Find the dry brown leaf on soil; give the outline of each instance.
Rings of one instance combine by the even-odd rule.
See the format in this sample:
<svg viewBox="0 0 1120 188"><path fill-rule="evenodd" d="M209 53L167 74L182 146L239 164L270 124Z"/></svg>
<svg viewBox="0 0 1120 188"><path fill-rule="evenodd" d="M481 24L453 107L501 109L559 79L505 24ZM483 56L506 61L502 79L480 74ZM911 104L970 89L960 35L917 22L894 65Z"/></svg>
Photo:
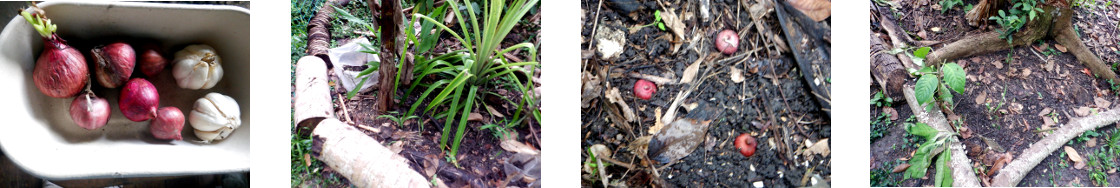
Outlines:
<svg viewBox="0 0 1120 188"><path fill-rule="evenodd" d="M484 104L484 106L488 113L495 116L500 118L504 118L505 116L501 113L489 105L488 104Z"/></svg>
<svg viewBox="0 0 1120 188"><path fill-rule="evenodd" d="M682 77L679 83L683 84L690 83L694 80L695 80L700 65L703 60L703 58L699 58L685 69L682 74Z"/></svg>
<svg viewBox="0 0 1120 188"><path fill-rule="evenodd" d="M612 103L618 104L623 112L624 117L627 122L632 122L637 119L635 114L632 109L628 106L622 98L618 88L610 88L606 93L606 98Z"/></svg>
<svg viewBox="0 0 1120 188"><path fill-rule="evenodd" d="M980 95L975 98L975 104L980 105L984 104L986 101L987 97L987 93L986 91L982 91Z"/></svg>
<svg viewBox="0 0 1120 188"><path fill-rule="evenodd" d="M828 0L789 0L788 2L797 9L814 20L815 21L819 22L829 17L831 12L831 2Z"/></svg>
<svg viewBox="0 0 1120 188"><path fill-rule="evenodd" d="M1091 108L1083 106L1076 109L1074 109L1075 114L1079 116L1079 117L1083 117L1089 115Z"/></svg>
<svg viewBox="0 0 1120 188"><path fill-rule="evenodd" d="M1063 53L1067 52L1067 48L1064 46L1060 44L1055 44L1054 47L1059 51Z"/></svg>
<svg viewBox="0 0 1120 188"><path fill-rule="evenodd" d="M661 118L654 118L655 120L655 125L650 127L648 131L648 134L655 134L661 130L664 126L664 124L661 120ZM661 117L662 115L662 111L660 107L656 107L658 108L655 108L655 117Z"/></svg>
<svg viewBox="0 0 1120 188"><path fill-rule="evenodd" d="M667 27L677 36L677 40L673 40L679 43L684 40L684 31L685 25L682 20L678 18L674 9L665 9L665 11L660 14L665 25Z"/></svg>
<svg viewBox="0 0 1120 188"><path fill-rule="evenodd" d="M632 73L628 75L634 78L645 79L645 80L653 82L659 85L662 85L671 84L674 82L673 79L653 75L638 73Z"/></svg>
<svg viewBox="0 0 1120 188"><path fill-rule="evenodd" d="M893 108L888 106L884 106L883 109L883 113L885 113L889 115L890 117L888 118L892 121L896 121L897 120L899 115L898 115L897 111Z"/></svg>
<svg viewBox="0 0 1120 188"><path fill-rule="evenodd" d="M1069 146L1064 146L1063 148L1067 155L1070 160L1074 162L1082 162L1083 160L1083 158L1079 155L1075 149Z"/></svg>
<svg viewBox="0 0 1120 188"><path fill-rule="evenodd" d="M503 139L500 144L500 147L507 151L524 154L532 155L536 155L540 154L540 151L533 147L524 143L517 141L516 138L510 137L506 137L506 139ZM608 155L610 154L608 149ZM593 145L593 149L595 149L594 147Z"/></svg>
<svg viewBox="0 0 1120 188"><path fill-rule="evenodd" d="M1108 109L1111 104L1111 102L1103 98L1099 97L1095 97L1094 101L1097 106L1097 108L1103 108Z"/></svg>
<svg viewBox="0 0 1120 188"><path fill-rule="evenodd" d="M1086 146L1089 147L1095 147L1097 143L1097 139L1094 137L1095 138L1090 138L1090 139L1086 141Z"/></svg>
<svg viewBox="0 0 1120 188"><path fill-rule="evenodd" d="M733 67L731 67L730 75L730 79L735 83L740 83L744 81L745 80L745 76L741 73L744 72L740 69Z"/></svg>
<svg viewBox="0 0 1120 188"><path fill-rule="evenodd" d="M1048 107L1046 107L1037 115L1040 116L1044 116L1051 113L1052 109Z"/></svg>
<svg viewBox="0 0 1120 188"><path fill-rule="evenodd" d="M468 121L481 121L483 120L483 116L479 113L477 113L471 112L468 117Z"/></svg>
<svg viewBox="0 0 1120 188"><path fill-rule="evenodd" d="M808 148L806 153L804 154L807 156L813 154L820 154L823 156L829 156L830 152L830 149L828 143L829 138L825 138L818 141Z"/></svg>
<svg viewBox="0 0 1120 188"><path fill-rule="evenodd" d="M902 163L895 167L892 171L893 173L897 173L905 171L910 165L907 163Z"/></svg>
<svg viewBox="0 0 1120 188"><path fill-rule="evenodd" d="M584 70L582 77L582 98L581 104L582 108L586 108L590 106L592 100L599 97L602 92L602 87L599 76L594 75L590 72Z"/></svg>

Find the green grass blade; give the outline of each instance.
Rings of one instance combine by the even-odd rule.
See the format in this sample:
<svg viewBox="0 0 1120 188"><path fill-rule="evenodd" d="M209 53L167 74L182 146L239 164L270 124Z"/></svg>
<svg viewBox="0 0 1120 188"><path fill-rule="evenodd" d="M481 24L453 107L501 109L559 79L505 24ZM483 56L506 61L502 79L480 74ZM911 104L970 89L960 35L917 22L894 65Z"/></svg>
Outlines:
<svg viewBox="0 0 1120 188"><path fill-rule="evenodd" d="M445 149L446 144L450 134L451 127L454 117L454 113L460 105L459 106L459 101L460 95L462 90L455 88L450 88L455 90L456 97L452 97L452 104L450 108L446 113L445 123L441 137L440 142L441 149ZM450 155L453 156L455 155Z"/></svg>
<svg viewBox="0 0 1120 188"><path fill-rule="evenodd" d="M467 94L466 102L462 105L464 105L460 114L460 118L454 142L452 146L451 153L457 154L457 152L463 137L465 136L465 129L474 100L475 93L476 93L478 88L472 86Z"/></svg>

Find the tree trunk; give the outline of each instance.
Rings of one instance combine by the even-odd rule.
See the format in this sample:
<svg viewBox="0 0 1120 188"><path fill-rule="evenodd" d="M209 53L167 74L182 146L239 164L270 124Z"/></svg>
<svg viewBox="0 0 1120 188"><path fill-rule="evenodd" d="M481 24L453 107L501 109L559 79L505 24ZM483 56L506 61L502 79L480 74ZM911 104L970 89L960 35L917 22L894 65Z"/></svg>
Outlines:
<svg viewBox="0 0 1120 188"><path fill-rule="evenodd" d="M871 70L874 78L880 86L885 95L896 100L903 99L902 87L910 77L900 61L895 56L888 53L891 48L888 44L884 43L878 36L872 34L870 43L871 47Z"/></svg>
<svg viewBox="0 0 1120 188"><path fill-rule="evenodd" d="M396 91L394 89L396 82L397 69L396 65L399 63L403 65L405 63L399 61L400 54L405 43L404 40L403 14L399 0L385 0L380 7L380 17L377 22L381 27L380 35L382 44L382 48L380 53L381 61L379 69L380 73L379 84L379 92L377 106L377 111L382 112L390 111L394 103L395 95ZM368 3L371 8L378 6L372 1ZM410 75L412 71L402 71L402 75Z"/></svg>
<svg viewBox="0 0 1120 188"><path fill-rule="evenodd" d="M1093 73L1106 79L1112 80L1117 83L1119 83L1116 75L1107 64L1089 50L1079 38L1077 33L1072 26L1072 20L1073 11L1069 8L1061 8L1059 15L1055 20L1054 27L1051 29L1050 34L1057 42L1067 47L1069 52L1073 54L1084 65L1090 69Z"/></svg>
<svg viewBox="0 0 1120 188"><path fill-rule="evenodd" d="M1054 8L1047 7L1043 10L1047 13L1039 14L1036 18L1020 28L1016 33L1012 34L1012 42L1009 44L1007 40L1000 37L1000 33L994 31L965 36L962 39L946 45L939 49L930 53L927 57L926 63L933 65L939 64L961 58L990 53L1005 50L1015 46L1027 45L1046 36L1049 31L1052 24Z"/></svg>

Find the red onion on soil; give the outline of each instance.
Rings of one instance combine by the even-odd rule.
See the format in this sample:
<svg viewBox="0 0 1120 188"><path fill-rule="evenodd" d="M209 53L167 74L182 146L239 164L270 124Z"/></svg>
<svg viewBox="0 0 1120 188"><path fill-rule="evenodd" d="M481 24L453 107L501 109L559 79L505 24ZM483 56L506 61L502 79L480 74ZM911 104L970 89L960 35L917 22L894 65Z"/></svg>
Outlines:
<svg viewBox="0 0 1120 188"><path fill-rule="evenodd" d="M735 147L739 149L741 154L745 157L751 157L755 151L757 144L756 139L746 133L742 133L744 134L739 135L734 142Z"/></svg>
<svg viewBox="0 0 1120 188"><path fill-rule="evenodd" d="M734 54L737 50L739 43L739 38L736 32L732 30L728 29L722 31L718 33L715 41L715 45L718 50L724 54L729 55Z"/></svg>
<svg viewBox="0 0 1120 188"><path fill-rule="evenodd" d="M634 84L634 88L633 91L637 97L646 100L650 99L655 92L656 92L657 88L656 84L653 83L647 80L641 79L643 80L639 80Z"/></svg>

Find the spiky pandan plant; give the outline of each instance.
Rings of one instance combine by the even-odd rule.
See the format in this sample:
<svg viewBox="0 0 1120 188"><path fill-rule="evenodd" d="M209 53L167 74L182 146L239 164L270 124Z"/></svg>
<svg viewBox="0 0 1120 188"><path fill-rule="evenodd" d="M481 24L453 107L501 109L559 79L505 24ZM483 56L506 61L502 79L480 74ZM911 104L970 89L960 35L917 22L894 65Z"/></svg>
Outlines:
<svg viewBox="0 0 1120 188"><path fill-rule="evenodd" d="M504 0L482 1L482 15L478 15L468 2L449 0L448 3L454 12L462 32L457 33L433 18L420 14L414 14L414 18L419 18L435 24L439 28L449 33L461 42L463 50L454 51L431 59L417 61L416 77L421 79L434 74L437 80L426 86L427 88L409 110L407 115L414 113L420 103L436 90L441 90L430 102L423 111L428 112L436 107L449 104L449 110L435 115L446 118L440 144L448 148L448 159L457 165L456 157L459 146L464 135L468 117L472 108L481 96L475 94L487 84L497 79L511 80L522 93L522 99L518 105L518 109L510 123L520 123L522 119L520 112L527 106L535 106L535 102L529 93L533 86L531 81L522 81L516 74L521 66L540 66L536 59L536 49L534 44L526 42L503 48L499 46L506 36L529 10L535 7L539 0L515 0L507 5ZM501 55L519 48L527 49L531 53L529 62L509 62ZM446 146L452 123L457 118L458 126L453 142L450 146ZM540 115L539 110L533 110L533 117L539 121ZM460 6L466 7L466 16L460 10ZM531 77L533 69L529 69L526 78ZM414 84L407 92L413 91L418 84Z"/></svg>

